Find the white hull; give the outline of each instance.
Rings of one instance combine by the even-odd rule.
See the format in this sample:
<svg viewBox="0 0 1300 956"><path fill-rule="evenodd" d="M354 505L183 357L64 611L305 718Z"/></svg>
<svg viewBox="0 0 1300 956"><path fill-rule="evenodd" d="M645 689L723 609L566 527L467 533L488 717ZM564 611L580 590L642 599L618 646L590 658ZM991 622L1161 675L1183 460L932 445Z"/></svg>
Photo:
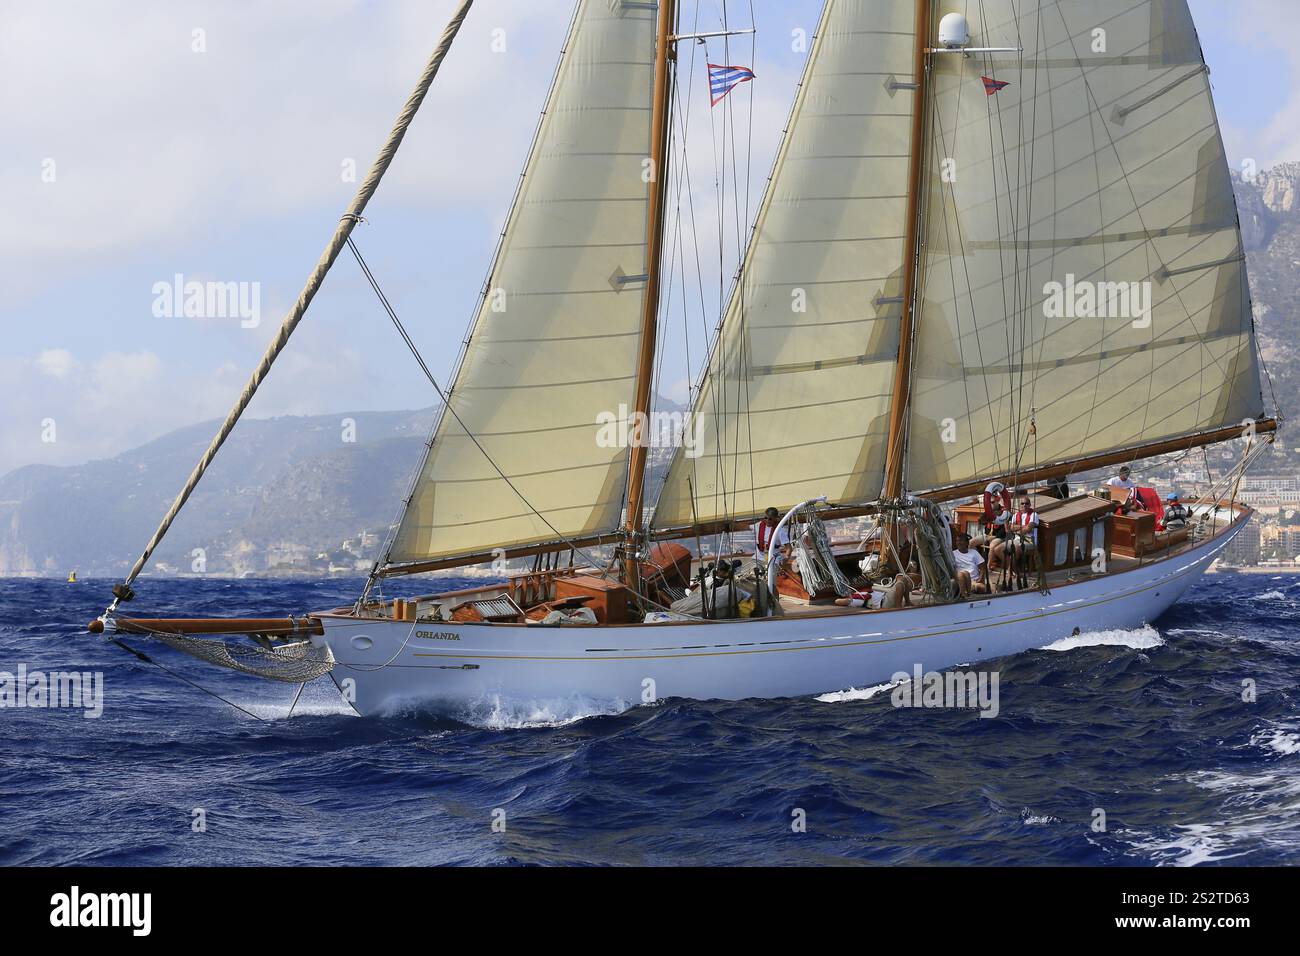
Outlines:
<svg viewBox="0 0 1300 956"><path fill-rule="evenodd" d="M1058 587L1049 594L1030 591L944 606L741 621L551 628L446 622L416 624L323 614L324 637L337 661L332 676L361 715L381 714L413 705L455 711L486 701L532 702L577 699L638 703L659 698L732 699L800 696L888 682L897 672L934 671L1029 650L1073 634L1136 627L1155 620L1181 597L1249 520L1249 512L1222 533L1196 547L1134 569Z"/></svg>

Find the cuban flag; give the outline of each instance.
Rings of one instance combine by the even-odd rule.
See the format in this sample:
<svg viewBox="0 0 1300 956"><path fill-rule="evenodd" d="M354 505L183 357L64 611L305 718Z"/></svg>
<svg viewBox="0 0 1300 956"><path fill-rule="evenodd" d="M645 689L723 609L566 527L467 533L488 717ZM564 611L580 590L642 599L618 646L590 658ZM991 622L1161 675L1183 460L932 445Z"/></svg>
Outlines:
<svg viewBox="0 0 1300 956"><path fill-rule="evenodd" d="M985 76L981 76L987 96L992 96L1011 84L1007 81L1001 81Z"/></svg>
<svg viewBox="0 0 1300 956"><path fill-rule="evenodd" d="M753 79L755 75L750 69L737 66L720 65L707 63L710 83L711 105L715 106L720 102L739 84Z"/></svg>

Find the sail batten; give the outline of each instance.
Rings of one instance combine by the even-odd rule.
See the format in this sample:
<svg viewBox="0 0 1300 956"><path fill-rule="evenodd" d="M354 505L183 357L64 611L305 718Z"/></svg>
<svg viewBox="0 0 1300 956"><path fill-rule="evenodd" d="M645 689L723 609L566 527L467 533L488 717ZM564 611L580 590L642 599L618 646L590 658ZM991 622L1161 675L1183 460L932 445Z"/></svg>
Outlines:
<svg viewBox="0 0 1300 956"><path fill-rule="evenodd" d="M652 92L655 76L656 3L579 0L528 162L443 414L385 561L406 564L613 531L620 521L628 448L601 441L600 415L630 405L634 393L645 275L647 271L647 211L651 187L642 173L651 149Z"/></svg>

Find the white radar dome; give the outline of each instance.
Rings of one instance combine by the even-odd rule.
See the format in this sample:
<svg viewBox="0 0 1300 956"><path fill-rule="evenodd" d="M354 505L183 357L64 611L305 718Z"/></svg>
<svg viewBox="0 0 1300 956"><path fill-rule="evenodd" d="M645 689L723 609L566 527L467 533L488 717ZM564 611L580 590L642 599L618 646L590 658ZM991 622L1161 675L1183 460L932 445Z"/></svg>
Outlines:
<svg viewBox="0 0 1300 956"><path fill-rule="evenodd" d="M969 26L966 17L959 13L951 13L946 15L941 19L939 27L939 45L949 49L957 49L965 47L969 41Z"/></svg>

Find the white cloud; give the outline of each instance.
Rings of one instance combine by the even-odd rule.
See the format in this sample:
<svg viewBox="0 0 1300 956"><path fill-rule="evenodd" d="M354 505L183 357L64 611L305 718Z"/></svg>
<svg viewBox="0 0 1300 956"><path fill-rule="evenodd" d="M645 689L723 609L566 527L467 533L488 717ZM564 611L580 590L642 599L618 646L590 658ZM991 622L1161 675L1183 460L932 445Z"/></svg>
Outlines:
<svg viewBox="0 0 1300 956"><path fill-rule="evenodd" d="M65 349L48 349L43 351L37 356L36 363L39 369L46 375L58 379L65 379L72 370L75 363L71 353Z"/></svg>

